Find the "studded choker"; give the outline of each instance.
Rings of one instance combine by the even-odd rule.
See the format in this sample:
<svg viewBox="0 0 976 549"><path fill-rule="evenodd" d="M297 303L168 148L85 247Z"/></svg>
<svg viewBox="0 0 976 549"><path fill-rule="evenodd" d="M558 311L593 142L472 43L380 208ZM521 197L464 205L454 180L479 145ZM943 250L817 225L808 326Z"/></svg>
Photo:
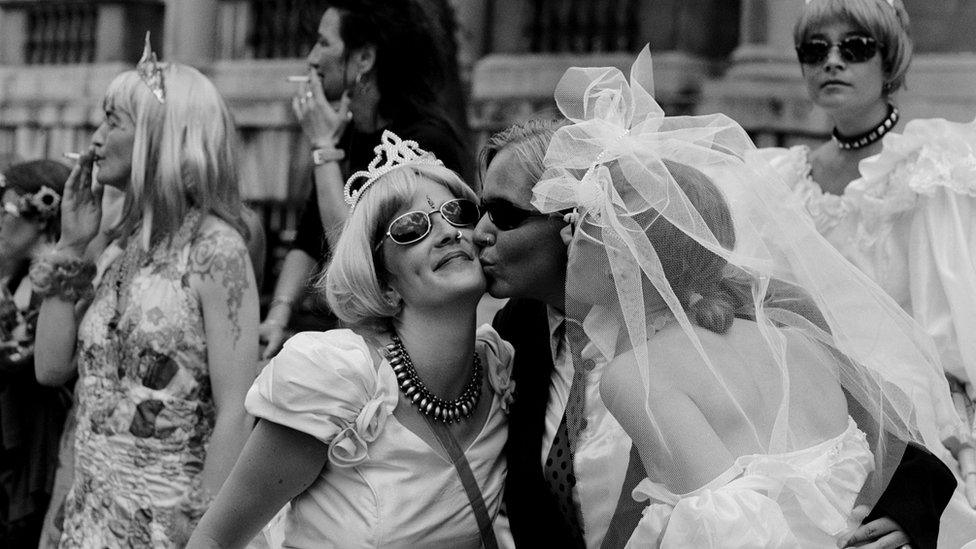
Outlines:
<svg viewBox="0 0 976 549"><path fill-rule="evenodd" d="M841 150L855 150L863 148L872 144L878 141L896 125L899 119L899 111L895 106L888 104L888 114L884 120L876 127L864 133L853 136L842 136L835 127L832 133L833 139Z"/></svg>

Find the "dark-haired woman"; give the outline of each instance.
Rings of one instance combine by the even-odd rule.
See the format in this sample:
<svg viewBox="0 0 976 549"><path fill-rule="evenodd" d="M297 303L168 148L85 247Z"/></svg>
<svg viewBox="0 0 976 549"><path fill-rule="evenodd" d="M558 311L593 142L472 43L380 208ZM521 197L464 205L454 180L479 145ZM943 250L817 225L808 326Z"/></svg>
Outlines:
<svg viewBox="0 0 976 549"><path fill-rule="evenodd" d="M814 0L807 2L793 32L808 93L815 105L823 109L834 126L832 139L813 149L804 146L764 150L762 154L778 168L812 217L818 231L846 257L885 290L932 336L959 409L967 424L967 429L942 434L959 462L960 486L966 486L970 505L976 506L976 456L974 452L972 399L976 394L972 384L976 369L976 289L976 124L958 124L939 119L917 120L901 125L894 95L903 86L913 52L908 15L901 0ZM956 547L976 536L976 515L967 505L961 488L944 514L939 546ZM955 466L952 456L945 450L940 457Z"/></svg>
<svg viewBox="0 0 976 549"><path fill-rule="evenodd" d="M37 545L44 513L52 493L58 453L58 442L70 401L70 391L64 387L42 387L34 377L34 352L36 322L40 299L35 296L27 273L30 260L43 246L53 244L60 231L60 201L64 183L70 172L69 168L55 161L41 160L11 165L0 177L1 208L0 213L0 547L24 547Z"/></svg>
<svg viewBox="0 0 976 549"><path fill-rule="evenodd" d="M315 266L329 256L334 236L329 229L338 229L348 214L341 198L344 178L367 167L383 131L389 129L404 139L413 140L442 160L444 164L470 183L473 165L458 124L449 116L451 100L444 92L456 76L453 39L444 25L442 10L419 0L391 2L386 0L333 0L317 24L317 40L308 55L309 80L293 101L293 108L312 149L314 184L299 225L295 244L286 257L270 307L259 330L266 347L262 357L269 358L280 349L285 328Z"/></svg>

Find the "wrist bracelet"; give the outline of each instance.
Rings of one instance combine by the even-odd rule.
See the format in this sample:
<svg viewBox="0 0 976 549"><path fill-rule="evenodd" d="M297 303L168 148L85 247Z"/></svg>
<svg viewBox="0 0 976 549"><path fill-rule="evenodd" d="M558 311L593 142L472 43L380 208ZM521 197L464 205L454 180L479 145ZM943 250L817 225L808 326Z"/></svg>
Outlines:
<svg viewBox="0 0 976 549"><path fill-rule="evenodd" d="M277 305L283 305L288 307L289 309L292 308L293 300L290 298L282 296L274 296L269 305L269 309L274 307Z"/></svg>
<svg viewBox="0 0 976 549"><path fill-rule="evenodd" d="M92 297L94 291L92 283L96 273L96 268L93 262L51 250L37 257L30 267L29 274L33 292L41 298L56 296L69 302L75 302Z"/></svg>
<svg viewBox="0 0 976 549"><path fill-rule="evenodd" d="M313 164L319 166L329 162L339 161L345 158L345 153L343 150L336 148L314 148L311 152Z"/></svg>

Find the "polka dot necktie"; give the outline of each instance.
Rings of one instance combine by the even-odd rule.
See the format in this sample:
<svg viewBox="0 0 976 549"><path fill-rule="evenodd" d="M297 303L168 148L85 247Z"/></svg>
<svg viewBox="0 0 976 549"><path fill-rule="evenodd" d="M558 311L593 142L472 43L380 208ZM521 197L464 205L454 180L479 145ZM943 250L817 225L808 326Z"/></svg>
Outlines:
<svg viewBox="0 0 976 549"><path fill-rule="evenodd" d="M551 492L559 504L560 511L570 529L570 535L577 541L579 546L584 546L582 521L578 505L574 497L574 489L576 482L573 463L578 437L585 425L585 401L586 371L581 365L578 352L585 338L578 323L572 320L568 320L564 323L566 336L570 343L574 367L574 373L564 414L555 435L544 469ZM560 337L560 345L564 345L564 340Z"/></svg>

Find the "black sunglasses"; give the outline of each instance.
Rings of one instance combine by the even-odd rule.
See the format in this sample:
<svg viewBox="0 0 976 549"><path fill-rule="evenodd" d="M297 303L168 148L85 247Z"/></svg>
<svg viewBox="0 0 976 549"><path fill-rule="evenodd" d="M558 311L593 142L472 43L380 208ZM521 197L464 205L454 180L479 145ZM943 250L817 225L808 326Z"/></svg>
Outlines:
<svg viewBox="0 0 976 549"><path fill-rule="evenodd" d="M504 231L515 229L532 217L549 217L549 215L536 211L519 208L506 201L501 201L490 200L481 202L481 208L497 228Z"/></svg>
<svg viewBox="0 0 976 549"><path fill-rule="evenodd" d="M796 46L796 50L800 64L813 65L822 63L828 56L833 47L837 45L841 58L847 63L859 63L867 61L874 57L878 51L878 43L874 38L863 36L850 36L837 43L833 43L823 39L817 38L809 39Z"/></svg>
<svg viewBox="0 0 976 549"><path fill-rule="evenodd" d="M446 201L439 207L429 211L413 211L402 214L391 221L387 231L374 248L378 250L384 240L388 237L398 245L409 245L420 241L430 234L432 227L431 214L440 213L446 222L456 227L464 227L476 225L480 217L478 205L473 201L461 198Z"/></svg>

